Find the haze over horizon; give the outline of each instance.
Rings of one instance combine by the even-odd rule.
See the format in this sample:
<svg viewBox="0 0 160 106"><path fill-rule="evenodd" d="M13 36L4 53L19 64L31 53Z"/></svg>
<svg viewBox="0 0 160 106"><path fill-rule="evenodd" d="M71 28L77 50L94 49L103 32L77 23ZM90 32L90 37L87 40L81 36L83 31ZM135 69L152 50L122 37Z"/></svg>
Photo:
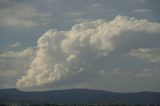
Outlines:
<svg viewBox="0 0 160 106"><path fill-rule="evenodd" d="M149 91L160 92L160 14L159 0L80 0L1 0L0 3L0 80L0 89L9 88L16 88L29 91L66 89L79 88L103 90L121 92Z"/></svg>

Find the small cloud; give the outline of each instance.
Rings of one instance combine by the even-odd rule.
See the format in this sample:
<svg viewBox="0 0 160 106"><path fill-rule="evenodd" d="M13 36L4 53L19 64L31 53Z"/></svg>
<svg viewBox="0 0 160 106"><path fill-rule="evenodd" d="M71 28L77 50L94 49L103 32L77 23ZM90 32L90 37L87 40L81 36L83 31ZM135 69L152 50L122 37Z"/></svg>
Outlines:
<svg viewBox="0 0 160 106"><path fill-rule="evenodd" d="M79 17L85 15L85 13L83 12L70 12L63 14L68 17Z"/></svg>
<svg viewBox="0 0 160 106"><path fill-rule="evenodd" d="M116 68L111 71L114 75L121 75L122 73L119 68Z"/></svg>
<svg viewBox="0 0 160 106"><path fill-rule="evenodd" d="M12 48L16 48L20 46L20 42L15 42L17 43L13 43L10 47Z"/></svg>
<svg viewBox="0 0 160 106"><path fill-rule="evenodd" d="M146 13L153 12L151 10L147 9L137 9L132 12L134 13Z"/></svg>
<svg viewBox="0 0 160 106"><path fill-rule="evenodd" d="M106 72L106 70L102 70L98 73L101 75L104 75Z"/></svg>
<svg viewBox="0 0 160 106"><path fill-rule="evenodd" d="M94 3L90 5L92 6L91 7L95 8L100 7L103 5L100 3Z"/></svg>
<svg viewBox="0 0 160 106"><path fill-rule="evenodd" d="M130 55L134 57L138 57L136 58L141 59L147 60L154 63L160 63L160 48L150 48L152 49L148 48L142 48L138 49L133 49L129 52L129 56Z"/></svg>
<svg viewBox="0 0 160 106"><path fill-rule="evenodd" d="M7 58L18 58L16 59L24 58L29 56L33 56L34 52L32 48L27 48L21 51L9 51L5 53L1 54L0 53L0 57Z"/></svg>
<svg viewBox="0 0 160 106"><path fill-rule="evenodd" d="M80 73L84 71L84 68L80 68L78 71L78 73Z"/></svg>
<svg viewBox="0 0 160 106"><path fill-rule="evenodd" d="M114 12L116 10L114 9L108 9L109 12Z"/></svg>
<svg viewBox="0 0 160 106"><path fill-rule="evenodd" d="M145 69L141 71L134 76L138 77L143 77L156 76L160 76L160 69L147 69L149 68Z"/></svg>
<svg viewBox="0 0 160 106"><path fill-rule="evenodd" d="M121 69L117 67L118 68L114 68L110 70L104 70L104 69L100 71L99 72L100 75L103 76L130 76L134 74L129 71L121 70Z"/></svg>

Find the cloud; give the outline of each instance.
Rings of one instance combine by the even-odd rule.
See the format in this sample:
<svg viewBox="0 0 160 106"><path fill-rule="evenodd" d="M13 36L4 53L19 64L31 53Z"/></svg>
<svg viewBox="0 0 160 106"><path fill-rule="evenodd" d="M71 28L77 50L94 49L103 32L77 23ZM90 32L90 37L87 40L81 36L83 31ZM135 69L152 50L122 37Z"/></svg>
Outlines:
<svg viewBox="0 0 160 106"><path fill-rule="evenodd" d="M26 28L31 27L36 27L38 26L47 24L45 20L43 20L51 15L48 13L43 13L37 10L35 6L31 4L25 3L16 2L9 0L3 0L0 2L4 5L3 8L0 8L0 27L28 27Z"/></svg>
<svg viewBox="0 0 160 106"><path fill-rule="evenodd" d="M95 8L100 7L103 5L100 3L94 3L90 5L92 6L91 7Z"/></svg>
<svg viewBox="0 0 160 106"><path fill-rule="evenodd" d="M29 67L29 65L33 58L35 54L33 53L35 53L33 49L31 48L26 48L26 49L19 51L9 51L4 53L0 55L0 86L1 88L10 87L12 88L15 87L16 83L17 80L21 78L21 76L25 75L27 70Z"/></svg>
<svg viewBox="0 0 160 106"><path fill-rule="evenodd" d="M101 75L98 73L106 67L106 63L101 60L103 59L107 60L109 54L116 49L117 46L115 44L114 39L122 36L126 32L137 32L156 33L160 33L160 23L154 23L144 19L138 20L134 18L130 18L125 16L117 16L112 21L98 20L94 21L90 21L75 25L68 31L59 31L52 29L48 31L38 39L37 46L36 56L31 63L27 74L17 81L17 87L23 87L42 86L48 84L54 84L59 82L68 78L72 78L81 76L81 79L91 80L94 76ZM116 69L113 73L118 73L120 69Z"/></svg>
<svg viewBox="0 0 160 106"><path fill-rule="evenodd" d="M151 10L147 9L137 9L132 12L137 13L144 13L153 12Z"/></svg>
<svg viewBox="0 0 160 106"><path fill-rule="evenodd" d="M128 77L151 77L160 76L160 69L158 68L145 68L138 71L133 71L132 69L132 71L120 69L121 68L114 68L110 70L103 70L99 71L99 73L102 77L111 76L121 76L125 77L123 76Z"/></svg>
<svg viewBox="0 0 160 106"><path fill-rule="evenodd" d="M130 74L126 72L128 71L122 71L118 68L115 68L111 70L103 70L99 71L99 74L102 76L111 75L120 76L124 75L128 75Z"/></svg>
<svg viewBox="0 0 160 106"><path fill-rule="evenodd" d="M140 59L144 59L154 63L160 63L160 49L158 48L141 48L137 49L134 49L129 52L130 55L134 57L136 57Z"/></svg>
<svg viewBox="0 0 160 106"><path fill-rule="evenodd" d="M160 69L147 69L149 68L145 69L141 71L134 76L138 77L142 77L155 76L160 76Z"/></svg>
<svg viewBox="0 0 160 106"><path fill-rule="evenodd" d="M15 42L17 43L14 43L9 47L14 48L18 48L16 47L20 46L20 42Z"/></svg>
<svg viewBox="0 0 160 106"><path fill-rule="evenodd" d="M7 51L6 53L0 54L1 59L2 57L5 58L24 58L30 56L31 56L35 53L34 52L32 48L27 48L21 51L16 52L18 51Z"/></svg>
<svg viewBox="0 0 160 106"><path fill-rule="evenodd" d="M63 14L68 17L79 17L85 15L85 13L83 12L70 12Z"/></svg>

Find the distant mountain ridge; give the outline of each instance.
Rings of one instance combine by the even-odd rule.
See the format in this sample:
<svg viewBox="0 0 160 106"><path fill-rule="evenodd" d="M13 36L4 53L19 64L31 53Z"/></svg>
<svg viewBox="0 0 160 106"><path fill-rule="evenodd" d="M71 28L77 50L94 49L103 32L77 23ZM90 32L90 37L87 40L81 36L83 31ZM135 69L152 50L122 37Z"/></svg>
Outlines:
<svg viewBox="0 0 160 106"><path fill-rule="evenodd" d="M101 90L83 89L74 89L60 90L42 91L37 91L29 92L21 91L17 89L0 89L0 103L60 103L64 104L65 103L80 103L78 104L85 103L118 103L120 102L128 104L160 104L160 92L145 92L127 93L121 93L105 91Z"/></svg>

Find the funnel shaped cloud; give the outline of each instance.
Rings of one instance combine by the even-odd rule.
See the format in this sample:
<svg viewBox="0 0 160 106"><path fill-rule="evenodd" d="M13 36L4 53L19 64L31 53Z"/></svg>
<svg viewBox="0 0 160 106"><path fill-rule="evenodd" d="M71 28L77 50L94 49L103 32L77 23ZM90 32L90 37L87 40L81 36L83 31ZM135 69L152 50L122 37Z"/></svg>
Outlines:
<svg viewBox="0 0 160 106"><path fill-rule="evenodd" d="M118 16L113 20L108 22L104 20L99 20L86 22L79 24L75 25L68 31L59 31L51 29L44 34L39 39L37 43L37 48L36 55L31 64L27 74L17 81L17 87L25 87L40 86L51 83L55 83L68 77L73 76L77 74L81 74L84 72L89 72L91 76L92 74L96 75L95 72L99 72L104 69L105 63L101 65L96 65L101 62L101 58L107 59L108 54L112 51L116 49L115 43L113 42L114 38L122 36L124 32L137 32L156 33L160 32L160 23L153 23L146 20L138 20L134 18L130 18L125 16Z"/></svg>

